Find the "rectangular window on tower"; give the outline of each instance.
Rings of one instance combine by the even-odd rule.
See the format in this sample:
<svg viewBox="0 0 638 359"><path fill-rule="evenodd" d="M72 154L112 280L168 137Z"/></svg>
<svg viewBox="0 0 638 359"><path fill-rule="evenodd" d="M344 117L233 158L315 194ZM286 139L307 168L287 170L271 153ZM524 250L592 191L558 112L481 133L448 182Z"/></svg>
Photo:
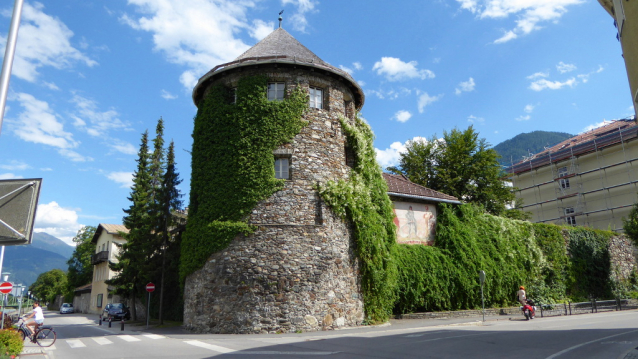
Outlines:
<svg viewBox="0 0 638 359"><path fill-rule="evenodd" d="M284 96L285 84L283 83L268 83L267 88L267 97L269 101L282 101L284 100Z"/></svg>
<svg viewBox="0 0 638 359"><path fill-rule="evenodd" d="M309 91L310 91L309 107L311 108L322 109L323 107L323 90L319 88L314 87L310 87Z"/></svg>
<svg viewBox="0 0 638 359"><path fill-rule="evenodd" d="M288 157L278 157L276 158L275 159L275 178L280 179L284 179L289 180L290 178L289 159Z"/></svg>

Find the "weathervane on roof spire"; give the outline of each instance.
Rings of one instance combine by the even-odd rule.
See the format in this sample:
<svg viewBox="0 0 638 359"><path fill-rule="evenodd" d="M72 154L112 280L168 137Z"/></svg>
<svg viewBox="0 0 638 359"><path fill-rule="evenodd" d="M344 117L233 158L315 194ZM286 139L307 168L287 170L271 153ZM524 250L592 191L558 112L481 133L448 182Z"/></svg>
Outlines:
<svg viewBox="0 0 638 359"><path fill-rule="evenodd" d="M279 14L279 19L278 17L279 23L279 28L281 28L282 20L283 20L282 16L281 16L284 11L283 9Z"/></svg>

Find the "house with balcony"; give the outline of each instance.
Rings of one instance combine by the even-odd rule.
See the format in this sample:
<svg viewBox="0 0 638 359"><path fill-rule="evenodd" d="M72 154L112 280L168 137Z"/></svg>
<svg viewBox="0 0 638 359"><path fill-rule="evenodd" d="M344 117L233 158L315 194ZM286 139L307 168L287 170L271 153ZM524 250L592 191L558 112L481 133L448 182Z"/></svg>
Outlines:
<svg viewBox="0 0 638 359"><path fill-rule="evenodd" d="M120 234L130 232L125 226L121 225L100 223L92 239L92 243L96 244L96 252L92 255L91 260L94 267L89 308L89 313L101 313L105 305L118 300L117 298L113 298L111 292L113 288L109 288L105 281L114 277L117 274L109 268L109 262L117 262L117 256L120 250L117 244L122 244L127 241Z"/></svg>

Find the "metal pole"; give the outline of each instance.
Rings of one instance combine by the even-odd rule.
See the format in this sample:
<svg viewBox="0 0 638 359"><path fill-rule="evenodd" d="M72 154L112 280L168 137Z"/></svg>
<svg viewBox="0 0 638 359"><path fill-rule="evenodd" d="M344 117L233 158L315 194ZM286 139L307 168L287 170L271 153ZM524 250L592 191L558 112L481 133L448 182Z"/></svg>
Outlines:
<svg viewBox="0 0 638 359"><path fill-rule="evenodd" d="M151 293L149 291L148 293L147 310L147 322L146 327L147 331L149 327L150 309L150 297Z"/></svg>
<svg viewBox="0 0 638 359"><path fill-rule="evenodd" d="M2 273L3 263L4 256L5 246L1 246L0 253L0 273ZM1 125L1 117L0 119L0 127Z"/></svg>
<svg viewBox="0 0 638 359"><path fill-rule="evenodd" d="M484 302L483 285L484 284L481 284L481 288L482 304L482 311L483 323L485 320L485 315Z"/></svg>
<svg viewBox="0 0 638 359"><path fill-rule="evenodd" d="M23 4L23 0L15 0L13 13L7 40L4 59L2 69L0 76L0 134L2 127L2 123L4 116L7 95L9 83L14 57L18 33L19 26Z"/></svg>
<svg viewBox="0 0 638 359"><path fill-rule="evenodd" d="M20 289L20 298L18 312L18 317L22 316L21 315L21 307L22 309L23 294L24 288L21 284Z"/></svg>
<svg viewBox="0 0 638 359"><path fill-rule="evenodd" d="M2 323L0 325L0 329L4 329L4 302L6 301L6 295L5 293L4 298L5 300L3 300L2 309Z"/></svg>

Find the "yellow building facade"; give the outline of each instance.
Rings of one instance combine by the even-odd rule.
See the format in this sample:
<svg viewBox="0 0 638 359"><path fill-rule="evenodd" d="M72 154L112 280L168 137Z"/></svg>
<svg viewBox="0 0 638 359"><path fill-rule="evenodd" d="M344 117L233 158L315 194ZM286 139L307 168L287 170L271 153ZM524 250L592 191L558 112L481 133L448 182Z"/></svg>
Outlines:
<svg viewBox="0 0 638 359"><path fill-rule="evenodd" d="M618 38L620 42L623 56L627 70L631 94L635 111L638 113L638 2L625 0L598 0L599 2L612 17L615 21L618 32Z"/></svg>
<svg viewBox="0 0 638 359"><path fill-rule="evenodd" d="M96 247L96 253L90 258L94 266L93 279L91 289L91 298L89 308L89 313L101 313L106 304L114 302L114 299L109 292L109 286L104 282L117 274L108 267L109 261L116 262L120 249L116 244L122 244L126 242L124 238L120 236L121 232L128 233L128 229L122 225L108 224L104 224L100 223L92 240Z"/></svg>
<svg viewBox="0 0 638 359"><path fill-rule="evenodd" d="M619 120L571 138L513 165L510 169L512 183L517 189L517 196L523 200L523 210L532 214L531 222L582 226L619 232L623 231L623 218L627 217L633 205L638 199L638 128L634 120Z"/></svg>

